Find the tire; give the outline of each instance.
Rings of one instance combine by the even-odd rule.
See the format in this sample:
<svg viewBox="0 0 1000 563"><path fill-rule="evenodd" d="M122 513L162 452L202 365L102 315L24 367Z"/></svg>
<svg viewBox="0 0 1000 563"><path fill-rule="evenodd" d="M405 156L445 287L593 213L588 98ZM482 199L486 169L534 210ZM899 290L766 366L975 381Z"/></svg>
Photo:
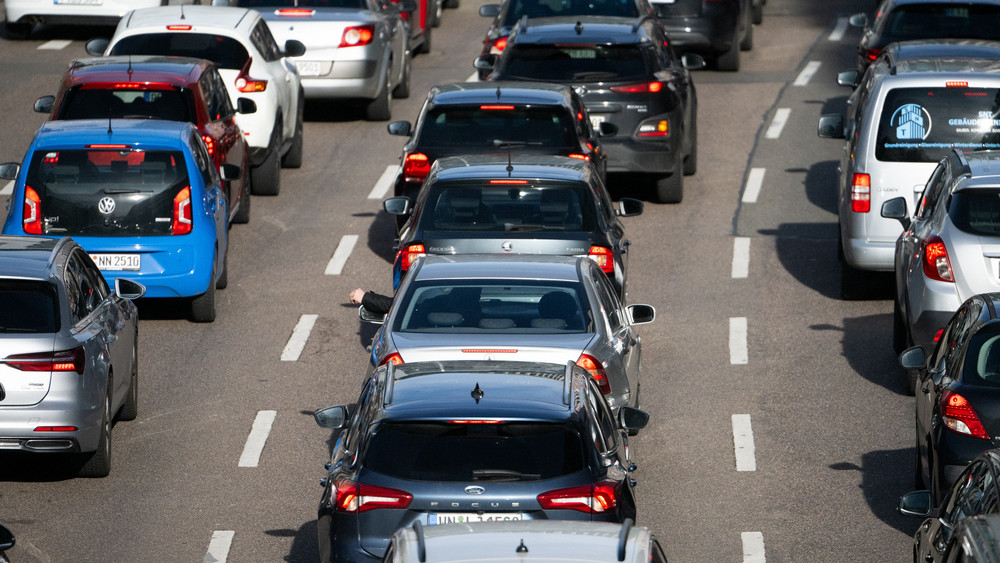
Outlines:
<svg viewBox="0 0 1000 563"><path fill-rule="evenodd" d="M420 45L416 50L417 53L423 54L427 54L431 52L432 31L432 27L427 27L424 31L423 41Z"/></svg>
<svg viewBox="0 0 1000 563"><path fill-rule="evenodd" d="M216 289L225 289L228 285L228 249L223 261L223 269L215 285Z"/></svg>
<svg viewBox="0 0 1000 563"><path fill-rule="evenodd" d="M8 40L20 40L27 39L31 31L33 26L30 24L4 22L4 37Z"/></svg>
<svg viewBox="0 0 1000 563"><path fill-rule="evenodd" d="M740 50L738 45L734 43L729 51L720 55L716 58L715 65L717 70L734 72L739 70L740 66Z"/></svg>
<svg viewBox="0 0 1000 563"><path fill-rule="evenodd" d="M127 421L136 420L138 413L138 375L137 352L137 342L133 345L132 364L129 387L125 402L120 409L117 418L120 421Z"/></svg>
<svg viewBox="0 0 1000 563"><path fill-rule="evenodd" d="M690 150L683 160L683 175L688 176L696 174L697 170L698 149L697 144L697 122L695 118L692 123L692 131L690 136L691 140L691 146Z"/></svg>
<svg viewBox="0 0 1000 563"><path fill-rule="evenodd" d="M279 194L280 190L280 169L277 149L273 148L265 159L259 166L251 168L251 187L253 195L262 195L275 196Z"/></svg>
<svg viewBox="0 0 1000 563"><path fill-rule="evenodd" d="M101 478L109 475L111 466L111 431L112 427L111 402L112 381L109 376L108 383L108 391L105 399L105 403L97 449L93 453L84 454L85 461L78 471L77 476L87 478Z"/></svg>
<svg viewBox="0 0 1000 563"><path fill-rule="evenodd" d="M290 148L281 159L281 167L296 169L302 167L303 157L303 126L304 104L305 102L304 95L300 90L298 98L298 107L296 115L296 119L295 130Z"/></svg>
<svg viewBox="0 0 1000 563"><path fill-rule="evenodd" d="M443 4L445 8L451 9L455 9L459 8L460 4L460 0L444 0Z"/></svg>
<svg viewBox="0 0 1000 563"><path fill-rule="evenodd" d="M215 277L215 271L213 267L212 276L206 292L191 299L190 307L191 317L192 321L200 323L211 322L215 320L216 314L215 297L217 284L213 281Z"/></svg>
<svg viewBox="0 0 1000 563"><path fill-rule="evenodd" d="M751 13L752 15L752 23L758 25L762 23L763 19L763 0L761 1L754 5L753 5Z"/></svg>
<svg viewBox="0 0 1000 563"><path fill-rule="evenodd" d="M748 17L747 23L743 37L739 45L740 50L744 51L748 51L752 50L753 46L753 26Z"/></svg>
<svg viewBox="0 0 1000 563"><path fill-rule="evenodd" d="M234 216L233 221L234 223L243 224L249 223L251 211L251 187L249 182L245 182L243 192L237 213ZM249 179L249 175L246 177Z"/></svg>
<svg viewBox="0 0 1000 563"><path fill-rule="evenodd" d="M444 0L434 0L435 8L428 18L428 22L431 26L435 28L440 27L442 19L443 13L444 8L443 3Z"/></svg>
<svg viewBox="0 0 1000 563"><path fill-rule="evenodd" d="M392 98L390 89L391 85L390 81L391 69L391 65L387 65L384 81L375 99L370 101L366 107L366 119L370 121L388 121L391 117L391 102Z"/></svg>
<svg viewBox="0 0 1000 563"><path fill-rule="evenodd" d="M409 97L411 92L412 57L405 54L403 54L404 59L402 75L400 81L395 87L392 94L395 99L405 99Z"/></svg>
<svg viewBox="0 0 1000 563"><path fill-rule="evenodd" d="M683 198L683 179L682 166L678 158L674 172L665 177L660 177L655 180L656 198L659 203L680 203Z"/></svg>

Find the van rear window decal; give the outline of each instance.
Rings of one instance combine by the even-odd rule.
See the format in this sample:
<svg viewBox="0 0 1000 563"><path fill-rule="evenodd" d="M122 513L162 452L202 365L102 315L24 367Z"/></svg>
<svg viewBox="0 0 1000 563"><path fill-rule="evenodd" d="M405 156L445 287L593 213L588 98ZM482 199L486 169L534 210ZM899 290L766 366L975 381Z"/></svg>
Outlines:
<svg viewBox="0 0 1000 563"><path fill-rule="evenodd" d="M935 163L954 148L969 150L1000 148L1000 88L940 88L896 88L886 93L880 115L871 116L877 119L875 142L875 156L878 161Z"/></svg>

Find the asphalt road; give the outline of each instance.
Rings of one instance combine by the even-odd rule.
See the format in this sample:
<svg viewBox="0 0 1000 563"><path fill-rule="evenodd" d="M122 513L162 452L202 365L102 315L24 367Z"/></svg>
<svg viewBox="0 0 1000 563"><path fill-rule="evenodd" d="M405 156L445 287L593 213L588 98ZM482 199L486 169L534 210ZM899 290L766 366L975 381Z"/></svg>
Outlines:
<svg viewBox="0 0 1000 563"><path fill-rule="evenodd" d="M891 351L891 279L877 279L870 300L840 300L834 189L841 143L815 137L818 114L842 110L849 91L835 85L835 72L852 66L859 30L838 28L838 19L871 6L868 0L769 0L740 73L696 72L699 101L699 172L685 179L685 201L677 206L648 203L644 215L626 220L631 245L629 301L655 305L658 320L643 327L643 405L653 417L649 427L632 440L639 484L639 523L654 529L672 562L896 561L910 558L910 537L919 522L895 515L896 497L912 488L913 409ZM25 456L0 456L0 520L18 536L10 556L17 563L76 561L210 561L314 561L317 557L315 514L331 435L314 424L311 413L316 407L352 402L359 392L372 328L360 325L346 295L356 286L390 291L393 224L370 193L387 166L397 163L402 138L388 136L382 123L366 123L358 108L333 102L308 105L304 167L283 172L281 196L254 198L251 223L233 227L229 287L219 293L218 320L212 324L190 324L171 304L141 303L139 419L114 427L112 476L98 480L71 479ZM85 56L83 41L110 29L46 28L24 41L0 41L0 162L20 160L43 116L30 110L35 97L54 92L69 59ZM413 97L393 102L393 119L414 119L427 89L436 83L466 80L488 22L476 14L481 1L465 0L434 30L432 53L414 58ZM273 411L274 419L255 468L238 464L260 411ZM614 195L648 195L634 178L612 177ZM324 274L339 245L344 250L357 237L340 275ZM291 339L303 344L296 360L285 350ZM308 334L294 332L303 317L314 322Z"/></svg>

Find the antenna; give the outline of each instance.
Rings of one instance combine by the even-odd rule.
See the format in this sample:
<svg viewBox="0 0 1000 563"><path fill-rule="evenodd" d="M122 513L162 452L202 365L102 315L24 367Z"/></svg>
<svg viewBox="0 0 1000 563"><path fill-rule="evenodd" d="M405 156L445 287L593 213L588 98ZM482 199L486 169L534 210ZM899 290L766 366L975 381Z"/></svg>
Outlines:
<svg viewBox="0 0 1000 563"><path fill-rule="evenodd" d="M108 136L113 134L112 123L112 117L110 113L110 103L109 106L109 115L108 120L109 118L109 124L107 132Z"/></svg>
<svg viewBox="0 0 1000 563"><path fill-rule="evenodd" d="M583 30L583 26L581 22L577 21L575 26L574 27L574 31L578 34L576 35L581 35Z"/></svg>
<svg viewBox="0 0 1000 563"><path fill-rule="evenodd" d="M184 12L184 5L182 2L180 5L180 18L181 20L185 20L186 18Z"/></svg>
<svg viewBox="0 0 1000 563"><path fill-rule="evenodd" d="M496 90L496 95L498 101L501 97L501 88L498 86Z"/></svg>
<svg viewBox="0 0 1000 563"><path fill-rule="evenodd" d="M127 73L129 77L129 81L133 80L132 79L133 71L131 54L129 54L128 60L128 64Z"/></svg>

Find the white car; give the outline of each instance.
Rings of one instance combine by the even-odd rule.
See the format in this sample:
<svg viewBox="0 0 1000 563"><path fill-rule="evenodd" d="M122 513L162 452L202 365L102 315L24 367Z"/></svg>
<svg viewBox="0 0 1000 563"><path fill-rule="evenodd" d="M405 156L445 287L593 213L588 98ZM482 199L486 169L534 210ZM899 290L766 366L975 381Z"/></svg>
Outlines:
<svg viewBox="0 0 1000 563"><path fill-rule="evenodd" d="M234 106L239 97L249 98L256 103L257 112L249 114L238 114L235 118L250 147L252 194L277 195L280 189L280 167L298 168L302 161L302 129L304 94L299 75L294 64L285 58L304 55L305 46L297 40L286 41L283 50L277 43L259 12L242 8L185 5L136 9L123 16L111 40L95 39L87 43L87 51L92 55L157 55L180 56L209 59L217 65Z"/></svg>
<svg viewBox="0 0 1000 563"><path fill-rule="evenodd" d="M96 1L74 0L53 0L49 1L31 0L4 0L6 20L4 26L6 39L21 39L26 38L35 24L71 24L94 25L116 25L124 13L132 9L164 5L167 0L104 0Z"/></svg>

